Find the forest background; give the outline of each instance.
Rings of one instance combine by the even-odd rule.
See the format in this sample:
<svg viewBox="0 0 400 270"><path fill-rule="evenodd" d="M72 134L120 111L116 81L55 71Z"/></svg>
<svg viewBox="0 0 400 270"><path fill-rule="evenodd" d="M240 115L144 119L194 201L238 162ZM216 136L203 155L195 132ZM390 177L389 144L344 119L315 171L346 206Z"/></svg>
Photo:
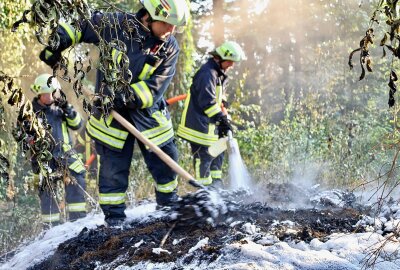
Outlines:
<svg viewBox="0 0 400 270"><path fill-rule="evenodd" d="M348 54L359 45L371 23L370 18L379 1L333 0L192 0L192 20L182 33L176 35L182 48L176 74L168 91L168 98L184 93L190 88L192 76L214 47L226 40L234 40L243 46L247 59L230 72L231 79L227 91L228 100L231 104L230 113L237 129L234 135L238 139L241 153L256 186L265 187L269 182L286 183L297 183L310 186L317 183L327 187L346 189L358 189L378 193L396 186L398 181L397 162L399 135L396 123L399 105L389 108L388 102L390 67L397 68L397 63L391 57L382 57L382 49L377 41L370 49L373 60L373 71L360 81L361 68L357 63L351 72L348 65ZM30 171L30 163L22 154L12 135L17 115L15 108L8 106L7 97L1 94L0 115L0 152L10 163L10 167L0 169L7 171L9 179L2 177L0 183L0 254L15 248L20 243L37 235L41 229L37 192L33 186ZM39 60L38 56L43 47L37 40L28 24L22 24L16 32L11 32L12 25L32 3L28 1L2 0L0 4L0 71L14 78L29 98L34 97L28 88L38 74L52 71ZM143 198L151 198L153 191L151 180L140 154L135 152L129 189L127 195L131 205ZM192 172L190 146L178 139L181 166ZM62 83L69 99L86 118L80 98L75 96L69 84ZM114 1L115 6L127 10L138 10L139 1ZM176 104L171 107L175 128L179 120L183 104ZM80 44L76 50L89 51L91 56L96 57L96 48ZM377 24L374 29L376 35L381 36L388 29L386 24ZM89 179L89 193L96 199L96 179ZM103 8L108 6L104 0L90 0L90 6ZM181 181L180 190L182 194L191 189ZM89 80L94 81L95 71L88 75Z"/></svg>

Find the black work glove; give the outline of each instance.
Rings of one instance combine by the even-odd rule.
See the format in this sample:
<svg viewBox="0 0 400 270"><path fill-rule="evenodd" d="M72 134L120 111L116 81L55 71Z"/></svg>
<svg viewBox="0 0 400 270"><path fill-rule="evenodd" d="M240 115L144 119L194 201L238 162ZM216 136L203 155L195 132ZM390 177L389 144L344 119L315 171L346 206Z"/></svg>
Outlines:
<svg viewBox="0 0 400 270"><path fill-rule="evenodd" d="M114 106L116 109L120 109L125 107L125 101L126 103L125 96L123 93L119 92L118 92L116 93L115 94L114 101L113 99Z"/></svg>
<svg viewBox="0 0 400 270"><path fill-rule="evenodd" d="M64 114L67 116L72 117L70 116L74 116L73 113L73 106L71 104L67 103L66 104L66 105L60 108L62 109Z"/></svg>
<svg viewBox="0 0 400 270"><path fill-rule="evenodd" d="M124 92L119 92L115 94L114 100L114 104L116 108L123 108L136 109L138 108L135 97L133 95L122 93Z"/></svg>
<svg viewBox="0 0 400 270"><path fill-rule="evenodd" d="M108 96L107 96L103 98L101 97L96 97L93 102L93 107L94 107L100 112L103 114L109 114L114 107L114 104Z"/></svg>
<svg viewBox="0 0 400 270"><path fill-rule="evenodd" d="M224 100L222 100L223 107L227 109L230 107L230 103L228 101Z"/></svg>
<svg viewBox="0 0 400 270"><path fill-rule="evenodd" d="M46 64L52 68L59 62L62 56L61 53L61 51L53 51L49 46L42 50L39 56L40 60L41 60L46 63Z"/></svg>
<svg viewBox="0 0 400 270"><path fill-rule="evenodd" d="M127 100L126 103L126 107L128 107L130 109L138 109L138 105L134 96L132 95L130 95Z"/></svg>
<svg viewBox="0 0 400 270"><path fill-rule="evenodd" d="M70 104L68 103L66 99L61 98L57 98L56 100L55 98L54 104L59 107L64 111L65 110L69 107Z"/></svg>
<svg viewBox="0 0 400 270"><path fill-rule="evenodd" d="M227 115L224 115L218 119L216 123L218 128L218 134L219 138L225 137L228 135L228 131L231 131L232 133L232 127L228 119Z"/></svg>
<svg viewBox="0 0 400 270"><path fill-rule="evenodd" d="M54 98L54 104L62 109L65 114L69 115L72 109L72 105L68 103L65 93L61 90L58 90L59 96ZM55 95L54 93L53 96Z"/></svg>

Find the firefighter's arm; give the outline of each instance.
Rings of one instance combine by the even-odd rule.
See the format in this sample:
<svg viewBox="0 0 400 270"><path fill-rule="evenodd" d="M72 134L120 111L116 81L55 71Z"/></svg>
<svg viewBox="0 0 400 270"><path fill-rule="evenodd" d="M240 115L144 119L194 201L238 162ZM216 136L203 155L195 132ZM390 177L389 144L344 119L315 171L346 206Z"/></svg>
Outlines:
<svg viewBox="0 0 400 270"><path fill-rule="evenodd" d="M91 21L81 21L78 25L74 25L64 22L60 22L58 27L57 32L60 38L60 42L58 48L52 48L48 45L40 54L40 59L48 65L53 68L58 62L61 58L61 53L66 49L78 43L82 42L89 43L93 43L97 44L99 41L98 37L92 26L99 25L104 15L99 12L95 12L92 17Z"/></svg>
<svg viewBox="0 0 400 270"><path fill-rule="evenodd" d="M200 91L201 95L198 95L198 99L197 102L204 113L210 118L213 123L218 119L223 116L223 113L220 106L217 102L216 97L216 79L213 74L203 72L196 77L195 83L195 87Z"/></svg>
<svg viewBox="0 0 400 270"><path fill-rule="evenodd" d="M62 109L66 120L67 126L73 130L78 130L82 125L82 119L80 115L74 108L71 104L68 103L66 107Z"/></svg>
<svg viewBox="0 0 400 270"><path fill-rule="evenodd" d="M159 101L164 95L175 73L176 69L176 64L178 59L179 49L177 44L173 52L165 59L159 64L156 62L159 60L150 55L149 55L147 60L139 77L140 81L135 83L131 84L131 93L133 97L132 99L136 108L140 108L141 109L151 107L154 103Z"/></svg>

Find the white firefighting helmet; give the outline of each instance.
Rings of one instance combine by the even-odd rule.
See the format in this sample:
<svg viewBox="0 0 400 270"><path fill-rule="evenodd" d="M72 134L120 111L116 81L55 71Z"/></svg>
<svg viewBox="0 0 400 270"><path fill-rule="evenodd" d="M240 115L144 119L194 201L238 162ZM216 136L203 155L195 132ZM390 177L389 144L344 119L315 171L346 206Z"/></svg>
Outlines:
<svg viewBox="0 0 400 270"><path fill-rule="evenodd" d="M46 93L51 93L56 90L61 88L61 86L58 80L54 77L52 78L50 83L48 85L49 78L53 76L49 74L41 74L35 79L34 83L30 87L33 92L37 95L43 94Z"/></svg>
<svg viewBox="0 0 400 270"><path fill-rule="evenodd" d="M244 52L241 47L240 45L235 42L231 41L226 41L228 42L225 42L220 46L215 49L214 54L216 53L217 55L221 57L222 60L228 60L236 62L239 62L246 59Z"/></svg>
<svg viewBox="0 0 400 270"><path fill-rule="evenodd" d="M186 0L141 0L141 1L145 8L149 13L153 20L161 21L177 26L185 26L190 16L189 6Z"/></svg>

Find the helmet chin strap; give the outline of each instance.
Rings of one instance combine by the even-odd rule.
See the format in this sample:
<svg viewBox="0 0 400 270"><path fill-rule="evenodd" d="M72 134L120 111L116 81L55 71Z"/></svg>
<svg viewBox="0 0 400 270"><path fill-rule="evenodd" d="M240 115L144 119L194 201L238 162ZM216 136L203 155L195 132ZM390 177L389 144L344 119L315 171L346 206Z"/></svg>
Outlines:
<svg viewBox="0 0 400 270"><path fill-rule="evenodd" d="M146 19L147 27L152 35L154 35L152 28L152 25L153 21L154 21L150 15L149 13L148 16Z"/></svg>
<svg viewBox="0 0 400 270"><path fill-rule="evenodd" d="M146 26L142 21L142 20L146 13L147 14L148 14L148 18L146 20L146 24L147 22L150 26L150 22L149 24L148 21L149 17L151 21L152 21L151 17L146 10L145 13L141 13L141 11L139 11L139 17L135 16L134 17L135 21L139 23L145 30L152 33L152 31L149 26Z"/></svg>
<svg viewBox="0 0 400 270"><path fill-rule="evenodd" d="M222 62L224 61L222 58L218 57L214 57L215 60L218 64L221 70L225 71L222 66Z"/></svg>

